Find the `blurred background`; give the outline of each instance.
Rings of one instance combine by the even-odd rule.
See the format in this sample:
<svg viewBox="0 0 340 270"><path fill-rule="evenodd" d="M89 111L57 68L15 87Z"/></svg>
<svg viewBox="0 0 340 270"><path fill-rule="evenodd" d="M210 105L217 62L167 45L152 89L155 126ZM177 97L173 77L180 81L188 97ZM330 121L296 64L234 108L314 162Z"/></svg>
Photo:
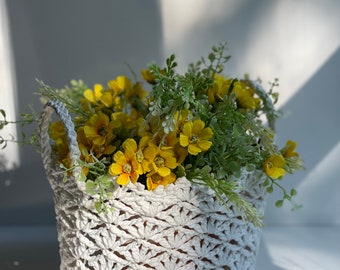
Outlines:
<svg viewBox="0 0 340 270"><path fill-rule="evenodd" d="M265 85L279 77L280 108L287 114L277 124L277 142L283 146L288 138L298 142L297 150L305 162L306 170L285 178L285 187L298 189L296 202L303 205L303 209L292 212L289 203L281 209L275 208L274 203L282 194L276 191L269 197L257 269L332 269L338 269L340 244L340 133L339 108L340 92L338 80L340 73L340 2L336 0L289 0L283 1L261 0L162 0L92 1L88 0L58 1L36 0L0 0L0 107L6 110L8 119L16 119L21 112L28 112L30 103L39 111L42 105L33 93L37 90L36 78L57 88L63 87L73 79L83 79L90 87L95 83L103 83L118 75L131 76L130 66L136 73L152 61L162 64L171 53L176 54L180 69L184 70L188 64L208 54L213 45L226 41L232 57L225 70L228 75L239 76L249 73L253 79L260 77ZM59 261L52 193L48 184L39 154L31 147L19 147L10 144L5 150L0 150L0 269L58 269ZM7 134L20 138L21 130L6 129L0 132Z"/></svg>

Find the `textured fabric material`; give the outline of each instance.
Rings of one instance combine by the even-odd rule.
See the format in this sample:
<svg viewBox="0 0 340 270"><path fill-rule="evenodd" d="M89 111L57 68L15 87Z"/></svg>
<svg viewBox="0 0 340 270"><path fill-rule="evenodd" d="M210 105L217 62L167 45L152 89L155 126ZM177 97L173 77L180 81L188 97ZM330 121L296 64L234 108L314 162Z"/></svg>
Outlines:
<svg viewBox="0 0 340 270"><path fill-rule="evenodd" d="M256 253L259 243L260 229L252 224L244 222L235 207L226 199L229 209L218 201L213 191L205 187L193 184L184 178L179 178L176 182L165 187L160 186L154 191L145 190L142 184L130 184L121 188L117 188L111 199L106 202L111 211L99 214L94 208L94 203L98 198L85 194L78 182L73 176L68 177L68 181L63 181L62 176L51 160L50 151L42 149L43 160L49 181L54 192L55 206L60 247L61 264L60 269L207 269L224 269L243 270L255 268ZM260 174L244 174L239 183L245 187L242 196L259 210L262 215L265 204L265 191L262 186L263 178ZM43 118L49 118L51 105L56 110L58 115L62 118L64 114L57 111L65 109L57 103L47 105ZM41 124L42 136L42 148L49 148L47 138L43 136L48 121L44 119ZM72 126L66 130L72 130L73 124L68 123L69 117L64 117L65 125ZM75 144L75 138L69 137L70 145Z"/></svg>

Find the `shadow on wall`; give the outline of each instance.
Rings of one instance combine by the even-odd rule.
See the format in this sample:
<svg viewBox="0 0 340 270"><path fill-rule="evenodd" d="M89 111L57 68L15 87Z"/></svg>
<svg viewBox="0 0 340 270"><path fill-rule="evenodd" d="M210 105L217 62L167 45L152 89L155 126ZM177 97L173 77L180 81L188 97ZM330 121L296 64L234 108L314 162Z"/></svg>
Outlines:
<svg viewBox="0 0 340 270"><path fill-rule="evenodd" d="M254 1L250 0L234 1L217 0L213 1L205 0L174 0L161 2L166 56L174 52L185 70L187 64L200 58L204 54L210 52L211 46L227 40L230 53L232 57L225 70L225 74L240 77L247 73L253 78L260 76L266 86L267 82L272 81L276 78L280 78L280 97L278 105L281 106L309 79L337 48L340 42L340 32L339 28L340 20L338 13L340 2L335 0L329 0L321 2L304 0L300 1L270 1L262 0Z"/></svg>
<svg viewBox="0 0 340 270"><path fill-rule="evenodd" d="M339 196L340 184L338 177L340 174L339 162L340 150L339 144L340 140L340 112L338 103L340 96L338 79L339 75L340 59L340 47L320 69L293 97L283 108L283 112L287 112L287 116L277 122L278 142L280 145L284 145L287 138L287 134L298 143L297 150L305 163L306 171L285 177L285 185L298 190L297 202L303 204L303 208L295 212L290 212L291 206L287 202L283 211L275 209L274 200L279 199L281 195L279 192L272 194L269 198L266 215L268 223L294 223L325 224L333 224L340 221L340 213L338 209Z"/></svg>
<svg viewBox="0 0 340 270"><path fill-rule="evenodd" d="M119 75L132 76L129 66L137 73L151 61L160 61L162 44L161 21L157 1L101 1L100 5L90 0L60 1L46 1L42 0L22 1L14 1L6 0L10 23L11 40L15 63L15 67L18 91L19 106L18 111L27 113L27 104L32 104L39 112L42 106L33 94L37 88L36 78L57 88L63 87L72 79L83 79L91 87L96 83L103 83ZM9 225L50 224L55 222L53 208L52 193L44 173L40 155L31 147L20 148L21 166L16 170L5 173L0 173L0 225ZM28 129L27 133L33 131Z"/></svg>

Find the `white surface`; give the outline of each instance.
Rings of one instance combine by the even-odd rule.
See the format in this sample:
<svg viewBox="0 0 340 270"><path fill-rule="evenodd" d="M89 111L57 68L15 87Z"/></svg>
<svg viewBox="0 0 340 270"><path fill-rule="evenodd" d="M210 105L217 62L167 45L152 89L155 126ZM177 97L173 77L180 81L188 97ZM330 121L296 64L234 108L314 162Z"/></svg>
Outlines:
<svg viewBox="0 0 340 270"><path fill-rule="evenodd" d="M340 270L340 226L272 226L264 229L262 243L266 247L272 262L278 269L291 270ZM262 263L262 258L266 258L266 255L261 247L262 254L260 252L257 270L270 270L273 268L267 268L266 263ZM266 268L259 268L260 264Z"/></svg>

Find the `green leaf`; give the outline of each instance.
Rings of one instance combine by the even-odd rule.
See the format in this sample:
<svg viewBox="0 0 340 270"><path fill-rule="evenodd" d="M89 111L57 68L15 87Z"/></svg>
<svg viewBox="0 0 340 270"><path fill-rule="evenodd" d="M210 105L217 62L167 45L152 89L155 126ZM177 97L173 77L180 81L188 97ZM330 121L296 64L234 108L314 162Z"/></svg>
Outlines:
<svg viewBox="0 0 340 270"><path fill-rule="evenodd" d="M268 186L266 189L267 193L269 193L269 194L273 192L274 189L273 186Z"/></svg>
<svg viewBox="0 0 340 270"><path fill-rule="evenodd" d="M210 53L208 56L208 58L211 62L215 60L216 58L214 53Z"/></svg>
<svg viewBox="0 0 340 270"><path fill-rule="evenodd" d="M5 149L7 146L7 141L1 137L0 138L0 145L3 144L3 147L2 145L1 149Z"/></svg>
<svg viewBox="0 0 340 270"><path fill-rule="evenodd" d="M279 208L283 206L283 202L285 201L281 200L278 200L275 202L275 206Z"/></svg>
<svg viewBox="0 0 340 270"><path fill-rule="evenodd" d="M263 184L265 187L271 185L272 183L272 181L268 178L267 177Z"/></svg>
<svg viewBox="0 0 340 270"><path fill-rule="evenodd" d="M295 189L291 189L290 192L290 194L292 197L297 195L297 191Z"/></svg>
<svg viewBox="0 0 340 270"><path fill-rule="evenodd" d="M98 213L102 213L103 211L103 207L102 202L98 201L96 202L95 203L95 208Z"/></svg>
<svg viewBox="0 0 340 270"><path fill-rule="evenodd" d="M6 119L6 113L4 109L0 109L0 113L1 113L4 119Z"/></svg>
<svg viewBox="0 0 340 270"><path fill-rule="evenodd" d="M94 181L90 180L89 179L86 183L86 193L90 194L88 195L93 195L97 194L96 183Z"/></svg>

